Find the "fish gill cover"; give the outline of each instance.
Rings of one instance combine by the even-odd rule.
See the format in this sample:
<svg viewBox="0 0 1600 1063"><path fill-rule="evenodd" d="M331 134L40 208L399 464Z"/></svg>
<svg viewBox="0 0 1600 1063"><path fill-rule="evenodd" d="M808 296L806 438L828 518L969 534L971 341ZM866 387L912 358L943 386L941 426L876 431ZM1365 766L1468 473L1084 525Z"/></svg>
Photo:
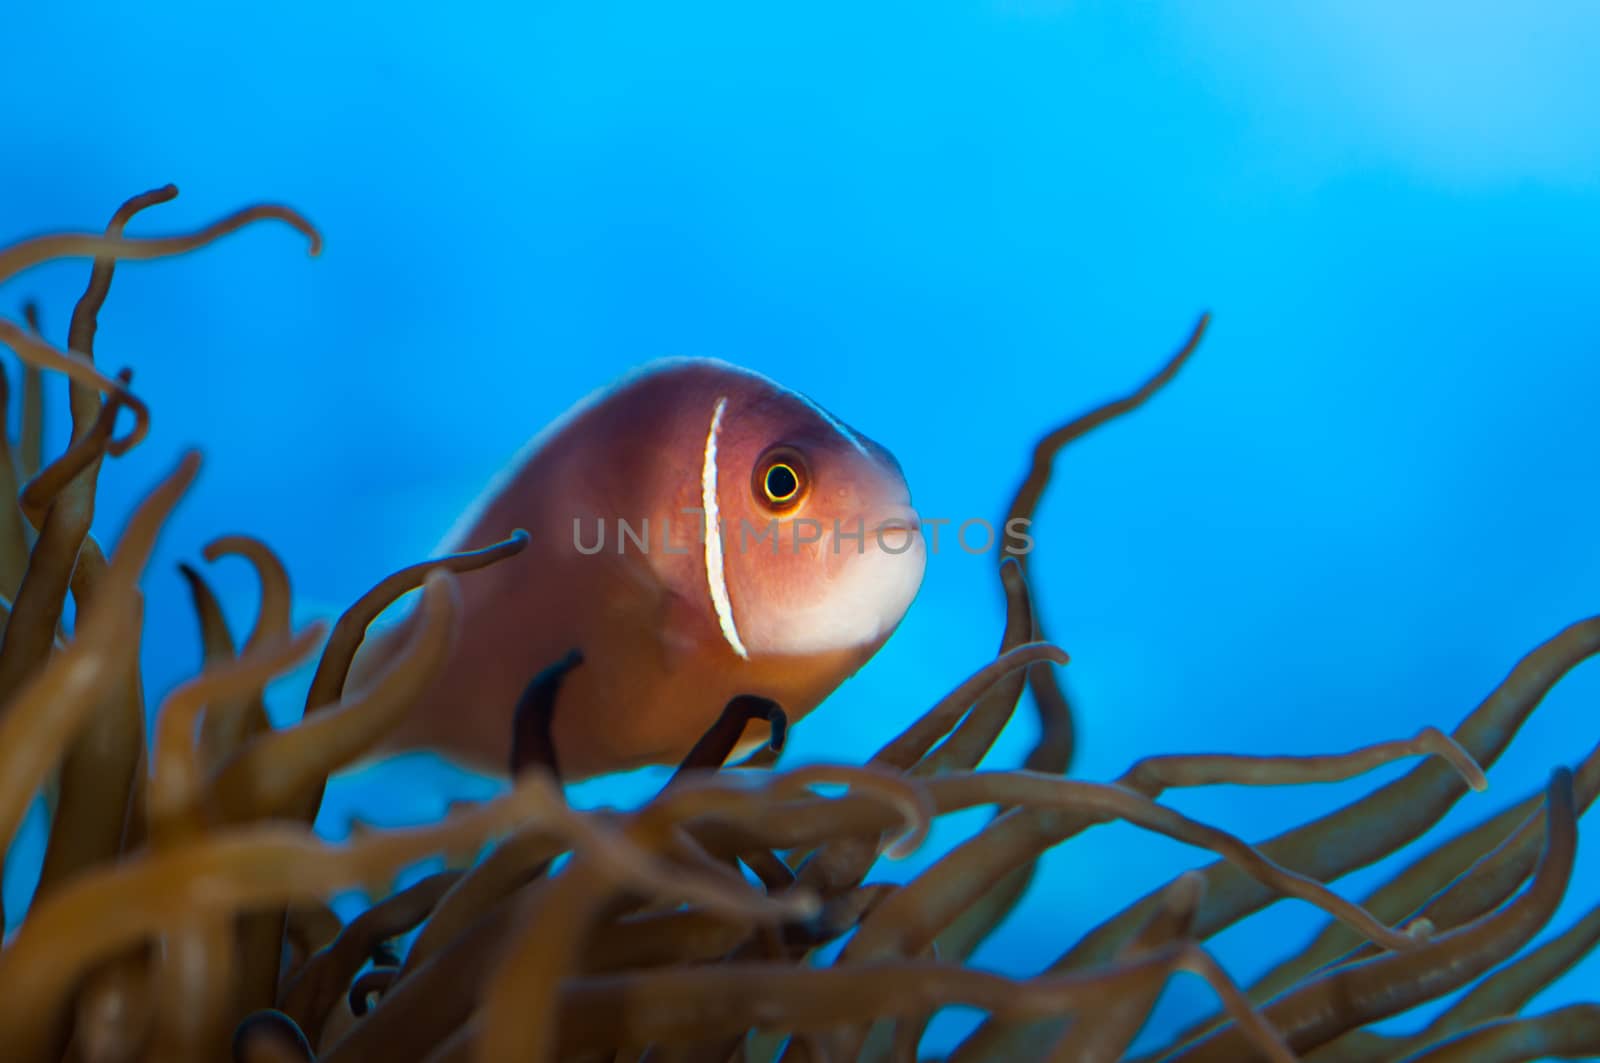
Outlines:
<svg viewBox="0 0 1600 1063"><path fill-rule="evenodd" d="M1068 658L1046 640L1020 556L999 563L995 591L1007 604L998 654L865 762L775 767L784 731L781 705L737 697L657 796L631 809L577 810L568 804L540 733L572 657L539 674L520 706L517 778L510 792L420 828L373 832L336 844L311 831L329 775L372 749L440 662L457 616L458 586L523 548L523 533L485 550L423 561L381 579L331 626L293 627L288 572L265 542L239 534L214 539L205 558L245 557L262 584L257 619L242 641L230 628L200 567L183 566L201 631L204 668L161 700L147 746L139 652L145 621L140 584L157 537L202 467L194 451L149 489L109 551L91 531L98 476L146 437L151 413L125 367L109 376L93 340L116 260L183 254L259 220L287 221L320 247L317 230L286 207L250 207L191 235L122 238L131 216L177 195L171 185L128 200L105 235L47 235L0 249L0 280L63 255L95 259L64 344L44 338L36 308L0 323L0 340L23 361L24 419L0 457L15 504L0 527L0 578L8 604L0 660L0 836L13 837L37 791L51 791L49 838L35 894L0 950L0 1038L8 1060L914 1059L928 1018L953 1003L980 1008L988 1018L948 1059L1124 1059L1168 979L1198 975L1218 997L1217 1015L1138 1055L1148 1060L1485 1060L1600 1052L1600 1004L1581 1004L1523 1017L1523 1005L1600 941L1600 908L1530 952L1570 886L1580 814L1600 791L1600 751L1552 769L1547 787L1442 840L1430 828L1475 788L1554 683L1600 649L1600 617L1554 632L1455 726L1318 756L1174 755L1144 757L1110 783L1063 778L1074 749L1073 713L1050 669ZM1040 855L1107 821L1122 820L1220 857L1128 905L1032 978L989 973L968 960L1027 890ZM1349 779L1409 757L1422 762L1353 803L1257 845L1161 803L1168 789L1226 783L1262 788ZM1251 986L1238 987L1205 946L1219 932L1285 897L1324 911L1328 927ZM1005 517L1032 516L1063 447L1146 402L1177 377L1207 329L1203 316L1177 354L1142 386L1044 436ZM407 646L368 687L347 695L344 677L370 622L397 597L421 587L420 616ZM915 852L936 818L974 807L992 809L992 822L903 883L879 877L881 858ZM1020 768L979 768L1032 679L1040 736ZM274 728L263 706L266 686L321 645L301 720ZM410 883L343 923L325 903L337 891L382 883L439 852L451 866ZM70 381L72 442L46 459L39 410L46 377ZM1402 849L1410 860L1359 903L1324 884ZM1417 1030L1379 1032L1375 1024L1470 984L1473 989ZM751 719L773 722L774 748L726 772L723 763Z"/></svg>

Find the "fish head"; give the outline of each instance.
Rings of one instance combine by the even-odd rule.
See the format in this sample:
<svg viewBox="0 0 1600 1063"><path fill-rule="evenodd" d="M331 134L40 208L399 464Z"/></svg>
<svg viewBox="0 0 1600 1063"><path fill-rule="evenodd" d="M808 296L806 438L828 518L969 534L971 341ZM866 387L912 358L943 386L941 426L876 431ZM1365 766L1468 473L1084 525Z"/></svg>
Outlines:
<svg viewBox="0 0 1600 1063"><path fill-rule="evenodd" d="M888 451L794 391L772 387L738 389L717 398L703 456L702 492L707 503L707 573L723 634L740 656L807 657L860 651L863 660L883 644L904 616L919 589L926 563L926 549L903 469Z"/></svg>

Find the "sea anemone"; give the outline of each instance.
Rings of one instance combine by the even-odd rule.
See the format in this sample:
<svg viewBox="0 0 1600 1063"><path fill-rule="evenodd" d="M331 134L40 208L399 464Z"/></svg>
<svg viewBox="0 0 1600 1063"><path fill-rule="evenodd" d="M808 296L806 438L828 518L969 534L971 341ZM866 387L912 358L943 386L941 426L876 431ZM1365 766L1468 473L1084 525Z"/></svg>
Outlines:
<svg viewBox="0 0 1600 1063"><path fill-rule="evenodd" d="M328 776L370 752L437 668L456 621L458 582L522 549L525 535L477 552L424 561L382 579L331 626L292 630L288 573L266 543L236 534L212 541L204 557L242 556L257 569L262 591L253 630L237 643L200 568L183 565L202 632L204 670L163 699L148 749L138 653L144 619L139 583L156 537L200 470L194 453L148 492L107 556L91 530L99 471L144 438L150 414L126 371L111 376L95 365L94 328L117 259L181 254L261 219L290 223L318 246L317 232L291 209L255 206L184 237L122 239L128 218L177 194L170 186L129 200L103 235L43 236L0 250L0 282L51 258L95 259L64 347L46 341L34 316L0 321L0 338L25 364L20 433L0 432L0 478L17 504L0 515L0 593L7 599L0 653L0 837L10 841L37 792L52 794L49 840L32 902L0 950L0 1044L14 1063L54 1060L914 1060L930 1015L958 1003L989 1015L950 1060L1124 1059L1169 977L1183 970L1205 978L1221 1000L1220 1014L1138 1059L1507 1060L1600 1052L1600 1004L1522 1018L1520 1009L1600 940L1600 909L1526 954L1562 899L1574 863L1577 817L1600 789L1600 749L1552 772L1547 789L1432 847L1359 903L1325 884L1414 844L1484 775L1552 685L1600 648L1600 617L1572 625L1529 654L1458 727L1323 756L1149 756L1109 784L1064 778L1073 750L1072 712L1052 675L1066 654L1043 639L1021 557L1005 557L996 576L1007 611L998 654L865 763L778 770L776 747L722 770L745 722L767 718L781 746L783 706L737 697L658 796L636 808L578 811L567 805L548 750L548 714L567 662L554 662L530 687L518 712L518 777L510 793L421 828L373 832L333 845L311 831ZM1137 899L1031 979L973 968L968 956L1017 904L1042 853L1115 818L1209 851L1221 858ZM1159 803L1165 789L1224 783L1264 787L1349 778L1406 757L1424 758L1404 776L1348 806L1256 846ZM1285 897L1323 909L1328 928L1253 986L1238 988L1203 945L1213 935ZM1007 517L1032 515L1061 447L1146 401L1176 376L1203 336L1204 318L1176 356L1142 388L1043 437ZM369 624L398 597L421 590L412 643L375 682L347 696L345 676ZM977 805L995 808L994 820L902 885L873 878L880 860L918 847L935 818ZM1031 682L1042 735L1019 771L979 768ZM382 882L440 852L450 864L342 923L327 905L337 891ZM275 730L264 711L265 687L321 647L301 721ZM65 452L44 463L40 415L44 373L68 377L73 430ZM1472 984L1471 991L1414 1033L1374 1032L1371 1025Z"/></svg>

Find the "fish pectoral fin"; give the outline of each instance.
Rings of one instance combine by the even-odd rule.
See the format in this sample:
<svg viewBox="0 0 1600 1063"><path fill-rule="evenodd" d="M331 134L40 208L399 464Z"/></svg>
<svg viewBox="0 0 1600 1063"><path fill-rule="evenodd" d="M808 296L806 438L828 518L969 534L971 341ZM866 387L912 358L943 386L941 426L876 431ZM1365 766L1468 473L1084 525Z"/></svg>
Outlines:
<svg viewBox="0 0 1600 1063"><path fill-rule="evenodd" d="M681 667L683 661L703 648L706 635L704 611L674 591L662 588L654 622L654 637L658 646L662 670L669 673Z"/></svg>

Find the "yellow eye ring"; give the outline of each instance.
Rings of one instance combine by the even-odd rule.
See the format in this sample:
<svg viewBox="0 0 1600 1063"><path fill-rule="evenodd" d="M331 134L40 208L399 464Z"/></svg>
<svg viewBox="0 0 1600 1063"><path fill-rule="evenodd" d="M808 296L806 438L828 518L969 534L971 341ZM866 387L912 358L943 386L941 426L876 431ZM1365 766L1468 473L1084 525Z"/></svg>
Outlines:
<svg viewBox="0 0 1600 1063"><path fill-rule="evenodd" d="M754 498L767 509L782 512L795 508L803 499L809 487L809 477L806 464L797 451L788 447L778 447L762 457L753 470L752 485Z"/></svg>
<svg viewBox="0 0 1600 1063"><path fill-rule="evenodd" d="M769 502L780 505L786 504L798 494L800 485L798 475L792 467L782 462L777 462L769 466L763 479L763 490Z"/></svg>

